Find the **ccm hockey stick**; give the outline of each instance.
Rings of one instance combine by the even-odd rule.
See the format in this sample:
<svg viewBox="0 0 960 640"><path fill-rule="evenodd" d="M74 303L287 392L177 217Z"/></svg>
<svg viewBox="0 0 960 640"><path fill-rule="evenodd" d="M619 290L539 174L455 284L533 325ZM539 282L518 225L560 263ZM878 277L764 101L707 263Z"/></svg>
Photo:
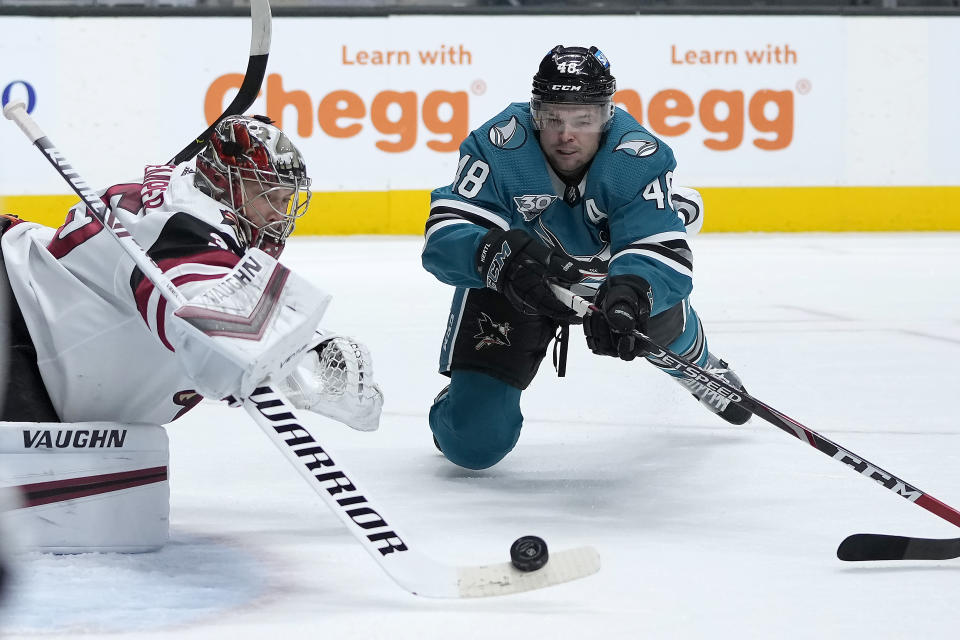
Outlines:
<svg viewBox="0 0 960 640"><path fill-rule="evenodd" d="M646 344L652 358L687 377L698 381L747 409L754 415L815 448L908 500L955 525L960 527L960 512L907 482L839 445L739 389L730 386L728 382L665 348L638 331L634 331L635 337ZM840 560L851 561L909 559L944 559L960 557L960 539L928 539L872 534L855 534L845 539L838 548L837 555ZM600 310L588 301L557 285L550 286L558 298L582 317Z"/></svg>
<svg viewBox="0 0 960 640"><path fill-rule="evenodd" d="M508 563L474 566L452 566L437 561L415 550L379 508L374 506L368 494L357 487L352 475L346 472L327 448L319 443L296 416L295 408L279 393L264 384L243 401L243 407L275 445L380 566L396 583L413 594L439 598L477 597L510 594L549 586L591 575L600 569L599 555L592 547L583 547L552 553L546 565L536 571L521 572ZM22 102L14 102L4 107L4 115L15 122L136 264L175 310L189 302L126 229L116 213L108 209L29 116Z"/></svg>
<svg viewBox="0 0 960 640"><path fill-rule="evenodd" d="M216 125L225 117L241 114L251 106L259 93L265 73L271 42L271 8L268 0L251 0L252 30L248 65L238 92L232 101L220 116L202 133L171 159L167 164L175 165L193 158L205 145Z"/></svg>

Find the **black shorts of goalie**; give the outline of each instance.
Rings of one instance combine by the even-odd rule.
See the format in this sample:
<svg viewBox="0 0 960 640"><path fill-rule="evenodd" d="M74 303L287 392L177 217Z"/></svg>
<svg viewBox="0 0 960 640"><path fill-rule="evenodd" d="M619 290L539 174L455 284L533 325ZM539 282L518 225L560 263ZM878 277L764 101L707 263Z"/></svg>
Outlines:
<svg viewBox="0 0 960 640"><path fill-rule="evenodd" d="M60 422L51 402L37 365L37 353L21 312L8 282L2 252L0 248L0 348L3 352L0 358L0 421L31 422ZM12 216L0 215L0 236L20 220Z"/></svg>

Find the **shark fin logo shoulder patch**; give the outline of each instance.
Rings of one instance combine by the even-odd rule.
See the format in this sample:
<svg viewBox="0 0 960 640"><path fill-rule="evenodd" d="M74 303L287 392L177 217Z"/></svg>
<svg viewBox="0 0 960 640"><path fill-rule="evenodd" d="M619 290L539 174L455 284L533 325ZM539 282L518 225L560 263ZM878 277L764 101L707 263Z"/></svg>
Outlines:
<svg viewBox="0 0 960 640"><path fill-rule="evenodd" d="M488 137L491 143L496 147L501 149L510 150L518 148L523 145L526 140L527 136L525 128L520 124L516 116L512 116L509 120L498 122L493 125L488 132Z"/></svg>
<svg viewBox="0 0 960 640"><path fill-rule="evenodd" d="M648 157L653 155L659 150L659 145L656 139L646 132L636 131L629 131L622 136L618 145L614 148L614 152L621 151L629 155L637 157Z"/></svg>

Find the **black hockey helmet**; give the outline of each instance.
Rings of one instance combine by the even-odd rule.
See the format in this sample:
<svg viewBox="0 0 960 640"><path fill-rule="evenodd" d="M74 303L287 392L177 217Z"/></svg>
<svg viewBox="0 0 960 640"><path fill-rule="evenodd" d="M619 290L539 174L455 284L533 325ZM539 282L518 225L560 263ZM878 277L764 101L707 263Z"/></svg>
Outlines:
<svg viewBox="0 0 960 640"><path fill-rule="evenodd" d="M614 113L613 96L616 91L616 82L610 71L609 60L594 46L588 48L557 45L543 58L533 79L531 110L535 125L539 130L543 124L540 116L544 104L600 105L601 124L605 129Z"/></svg>

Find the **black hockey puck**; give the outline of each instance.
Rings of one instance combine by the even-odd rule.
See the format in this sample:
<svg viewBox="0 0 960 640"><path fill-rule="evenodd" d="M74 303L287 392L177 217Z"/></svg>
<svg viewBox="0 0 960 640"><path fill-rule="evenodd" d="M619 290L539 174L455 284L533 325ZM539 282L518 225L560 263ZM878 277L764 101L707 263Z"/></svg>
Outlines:
<svg viewBox="0 0 960 640"><path fill-rule="evenodd" d="M522 536L512 543L510 548L511 564L520 571L529 572L540 569L547 563L549 556L546 542L542 538L535 536Z"/></svg>

